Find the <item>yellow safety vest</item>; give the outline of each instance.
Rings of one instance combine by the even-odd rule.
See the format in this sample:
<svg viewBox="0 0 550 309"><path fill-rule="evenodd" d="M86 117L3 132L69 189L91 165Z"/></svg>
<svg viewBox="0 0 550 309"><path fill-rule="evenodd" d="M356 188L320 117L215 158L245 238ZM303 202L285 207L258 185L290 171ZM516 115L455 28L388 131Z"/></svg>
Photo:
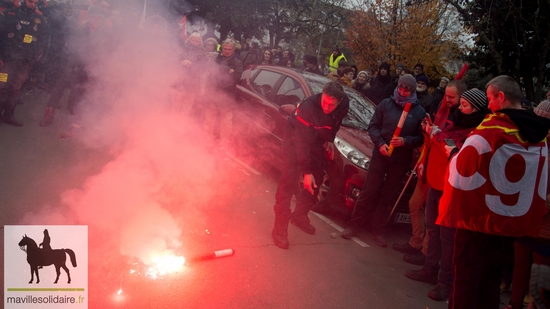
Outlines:
<svg viewBox="0 0 550 309"><path fill-rule="evenodd" d="M332 59L334 58L334 54L331 54L329 60L329 68L331 72L336 70L338 68L338 64L343 58L346 62L347 60L342 52L336 59Z"/></svg>

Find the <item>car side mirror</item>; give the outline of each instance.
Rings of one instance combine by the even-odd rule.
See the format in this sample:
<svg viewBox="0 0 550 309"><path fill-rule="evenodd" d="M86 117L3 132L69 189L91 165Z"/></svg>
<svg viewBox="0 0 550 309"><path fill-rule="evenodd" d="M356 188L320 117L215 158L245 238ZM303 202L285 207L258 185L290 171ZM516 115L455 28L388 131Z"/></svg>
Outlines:
<svg viewBox="0 0 550 309"><path fill-rule="evenodd" d="M296 108L296 106L292 104L284 104L280 106L279 111L282 114L286 116L290 116L295 112Z"/></svg>

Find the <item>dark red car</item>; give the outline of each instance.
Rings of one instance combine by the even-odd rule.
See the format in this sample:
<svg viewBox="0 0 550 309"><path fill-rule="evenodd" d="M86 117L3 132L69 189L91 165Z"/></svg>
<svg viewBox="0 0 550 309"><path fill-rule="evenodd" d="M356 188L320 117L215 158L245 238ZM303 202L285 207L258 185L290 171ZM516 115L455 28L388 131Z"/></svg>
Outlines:
<svg viewBox="0 0 550 309"><path fill-rule="evenodd" d="M331 80L325 77L285 67L273 66L259 66L253 69L245 70L237 89L237 97L240 101L238 110L234 115L234 124L239 136L246 136L245 141L253 147L251 151L245 152L282 169L281 146L287 117L302 100L314 94L321 93L324 85ZM351 213L366 177L374 146L366 130L376 107L369 99L352 89L343 87L350 100L349 112L335 138L334 145L338 149L333 160L327 158L322 186L318 195L319 207L333 207L345 213ZM408 223L409 219L407 202L410 192L403 199L394 216L396 222Z"/></svg>

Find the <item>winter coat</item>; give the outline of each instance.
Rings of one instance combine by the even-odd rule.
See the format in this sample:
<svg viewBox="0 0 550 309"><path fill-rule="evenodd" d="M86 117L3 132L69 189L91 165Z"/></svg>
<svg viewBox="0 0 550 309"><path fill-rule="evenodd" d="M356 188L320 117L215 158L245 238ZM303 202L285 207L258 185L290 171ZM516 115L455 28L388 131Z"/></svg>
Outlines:
<svg viewBox="0 0 550 309"><path fill-rule="evenodd" d="M372 118L367 130L371 139L375 146L373 153L379 153L379 148L385 144L389 145L399 121L403 112L404 108L397 104L392 97L384 100L378 105ZM405 138L405 145L400 147L395 148L390 158L392 162L409 163L412 159L413 148L421 145L423 141L423 137L421 127L421 122L425 116L425 110L415 101L411 107L408 114L402 129L400 136Z"/></svg>
<svg viewBox="0 0 550 309"><path fill-rule="evenodd" d="M242 61L243 65L243 69L249 69L257 65L262 63L263 58L262 60L263 55L259 49L250 49Z"/></svg>
<svg viewBox="0 0 550 309"><path fill-rule="evenodd" d="M367 92L367 97L369 97L377 106L382 100L386 99L384 91L386 87L391 81L391 77L389 74L385 76L383 76L379 74L375 78L372 84L372 86Z"/></svg>
<svg viewBox="0 0 550 309"><path fill-rule="evenodd" d="M217 89L227 94L232 98L235 96L236 86L240 80L241 76L243 72L243 66L241 61L234 54L229 57L225 57L221 52L216 59L217 67L214 73L209 76L216 81ZM233 73L229 73L230 70L233 70Z"/></svg>
<svg viewBox="0 0 550 309"><path fill-rule="evenodd" d="M367 90L371 87L370 83L368 82L363 83L365 84L360 84L357 79L356 79L352 81L352 88L360 92L364 95L366 95Z"/></svg>
<svg viewBox="0 0 550 309"><path fill-rule="evenodd" d="M395 88L397 88L398 84L398 81L393 81L388 84L387 84L385 88L384 87L383 96L384 98L388 98L392 96L393 96Z"/></svg>
<svg viewBox="0 0 550 309"><path fill-rule="evenodd" d="M430 110L432 110L433 100L432 96L431 96L427 90L426 90L422 92L416 92L418 101L420 105L424 108L427 113L429 113Z"/></svg>
<svg viewBox="0 0 550 309"><path fill-rule="evenodd" d="M198 46L193 45L189 43L184 43L180 50L180 62L186 60L190 61L191 65L188 67L183 67L182 72L183 70L184 78L185 80L190 81L196 80L196 77L200 75L205 74L205 66L208 60L208 54L206 50L202 45Z"/></svg>
<svg viewBox="0 0 550 309"><path fill-rule="evenodd" d="M50 36L50 29L47 21L43 16L28 8L23 3L22 7L9 9L0 13L0 60L5 62L18 61L22 61L26 63L36 63L45 52L47 48Z"/></svg>
<svg viewBox="0 0 550 309"><path fill-rule="evenodd" d="M445 93L445 89L443 88L438 87L433 91L432 95L433 101L432 109L428 111L427 111L432 117L432 119L435 115L444 97Z"/></svg>
<svg viewBox="0 0 550 309"><path fill-rule="evenodd" d="M299 163L300 171L306 174L312 174L313 171L323 167L324 161L324 150L323 146L325 142L333 142L337 132L340 128L343 118L347 115L349 108L349 99L346 95L342 101L334 111L329 114L325 114L322 108L321 103L322 92L307 98L299 104L295 113L289 117L287 122L283 146L286 147L294 147Z"/></svg>
<svg viewBox="0 0 550 309"><path fill-rule="evenodd" d="M330 73L326 75L326 77L334 81L338 81L340 77L336 69L335 71L331 71Z"/></svg>
<svg viewBox="0 0 550 309"><path fill-rule="evenodd" d="M350 87L352 86L352 81L347 78L348 77L343 76L338 79L338 81L339 83L345 86Z"/></svg>

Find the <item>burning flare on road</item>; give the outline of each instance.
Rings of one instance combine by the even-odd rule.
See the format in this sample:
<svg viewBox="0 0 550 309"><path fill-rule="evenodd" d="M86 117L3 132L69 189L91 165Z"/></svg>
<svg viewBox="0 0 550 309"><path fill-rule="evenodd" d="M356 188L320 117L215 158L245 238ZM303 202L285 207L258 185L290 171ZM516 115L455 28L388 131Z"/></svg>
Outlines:
<svg viewBox="0 0 550 309"><path fill-rule="evenodd" d="M154 279L161 277L165 275L179 272L183 267L185 263L185 258L181 256L171 255L153 256L152 260L152 264L147 268L145 275L150 277Z"/></svg>

